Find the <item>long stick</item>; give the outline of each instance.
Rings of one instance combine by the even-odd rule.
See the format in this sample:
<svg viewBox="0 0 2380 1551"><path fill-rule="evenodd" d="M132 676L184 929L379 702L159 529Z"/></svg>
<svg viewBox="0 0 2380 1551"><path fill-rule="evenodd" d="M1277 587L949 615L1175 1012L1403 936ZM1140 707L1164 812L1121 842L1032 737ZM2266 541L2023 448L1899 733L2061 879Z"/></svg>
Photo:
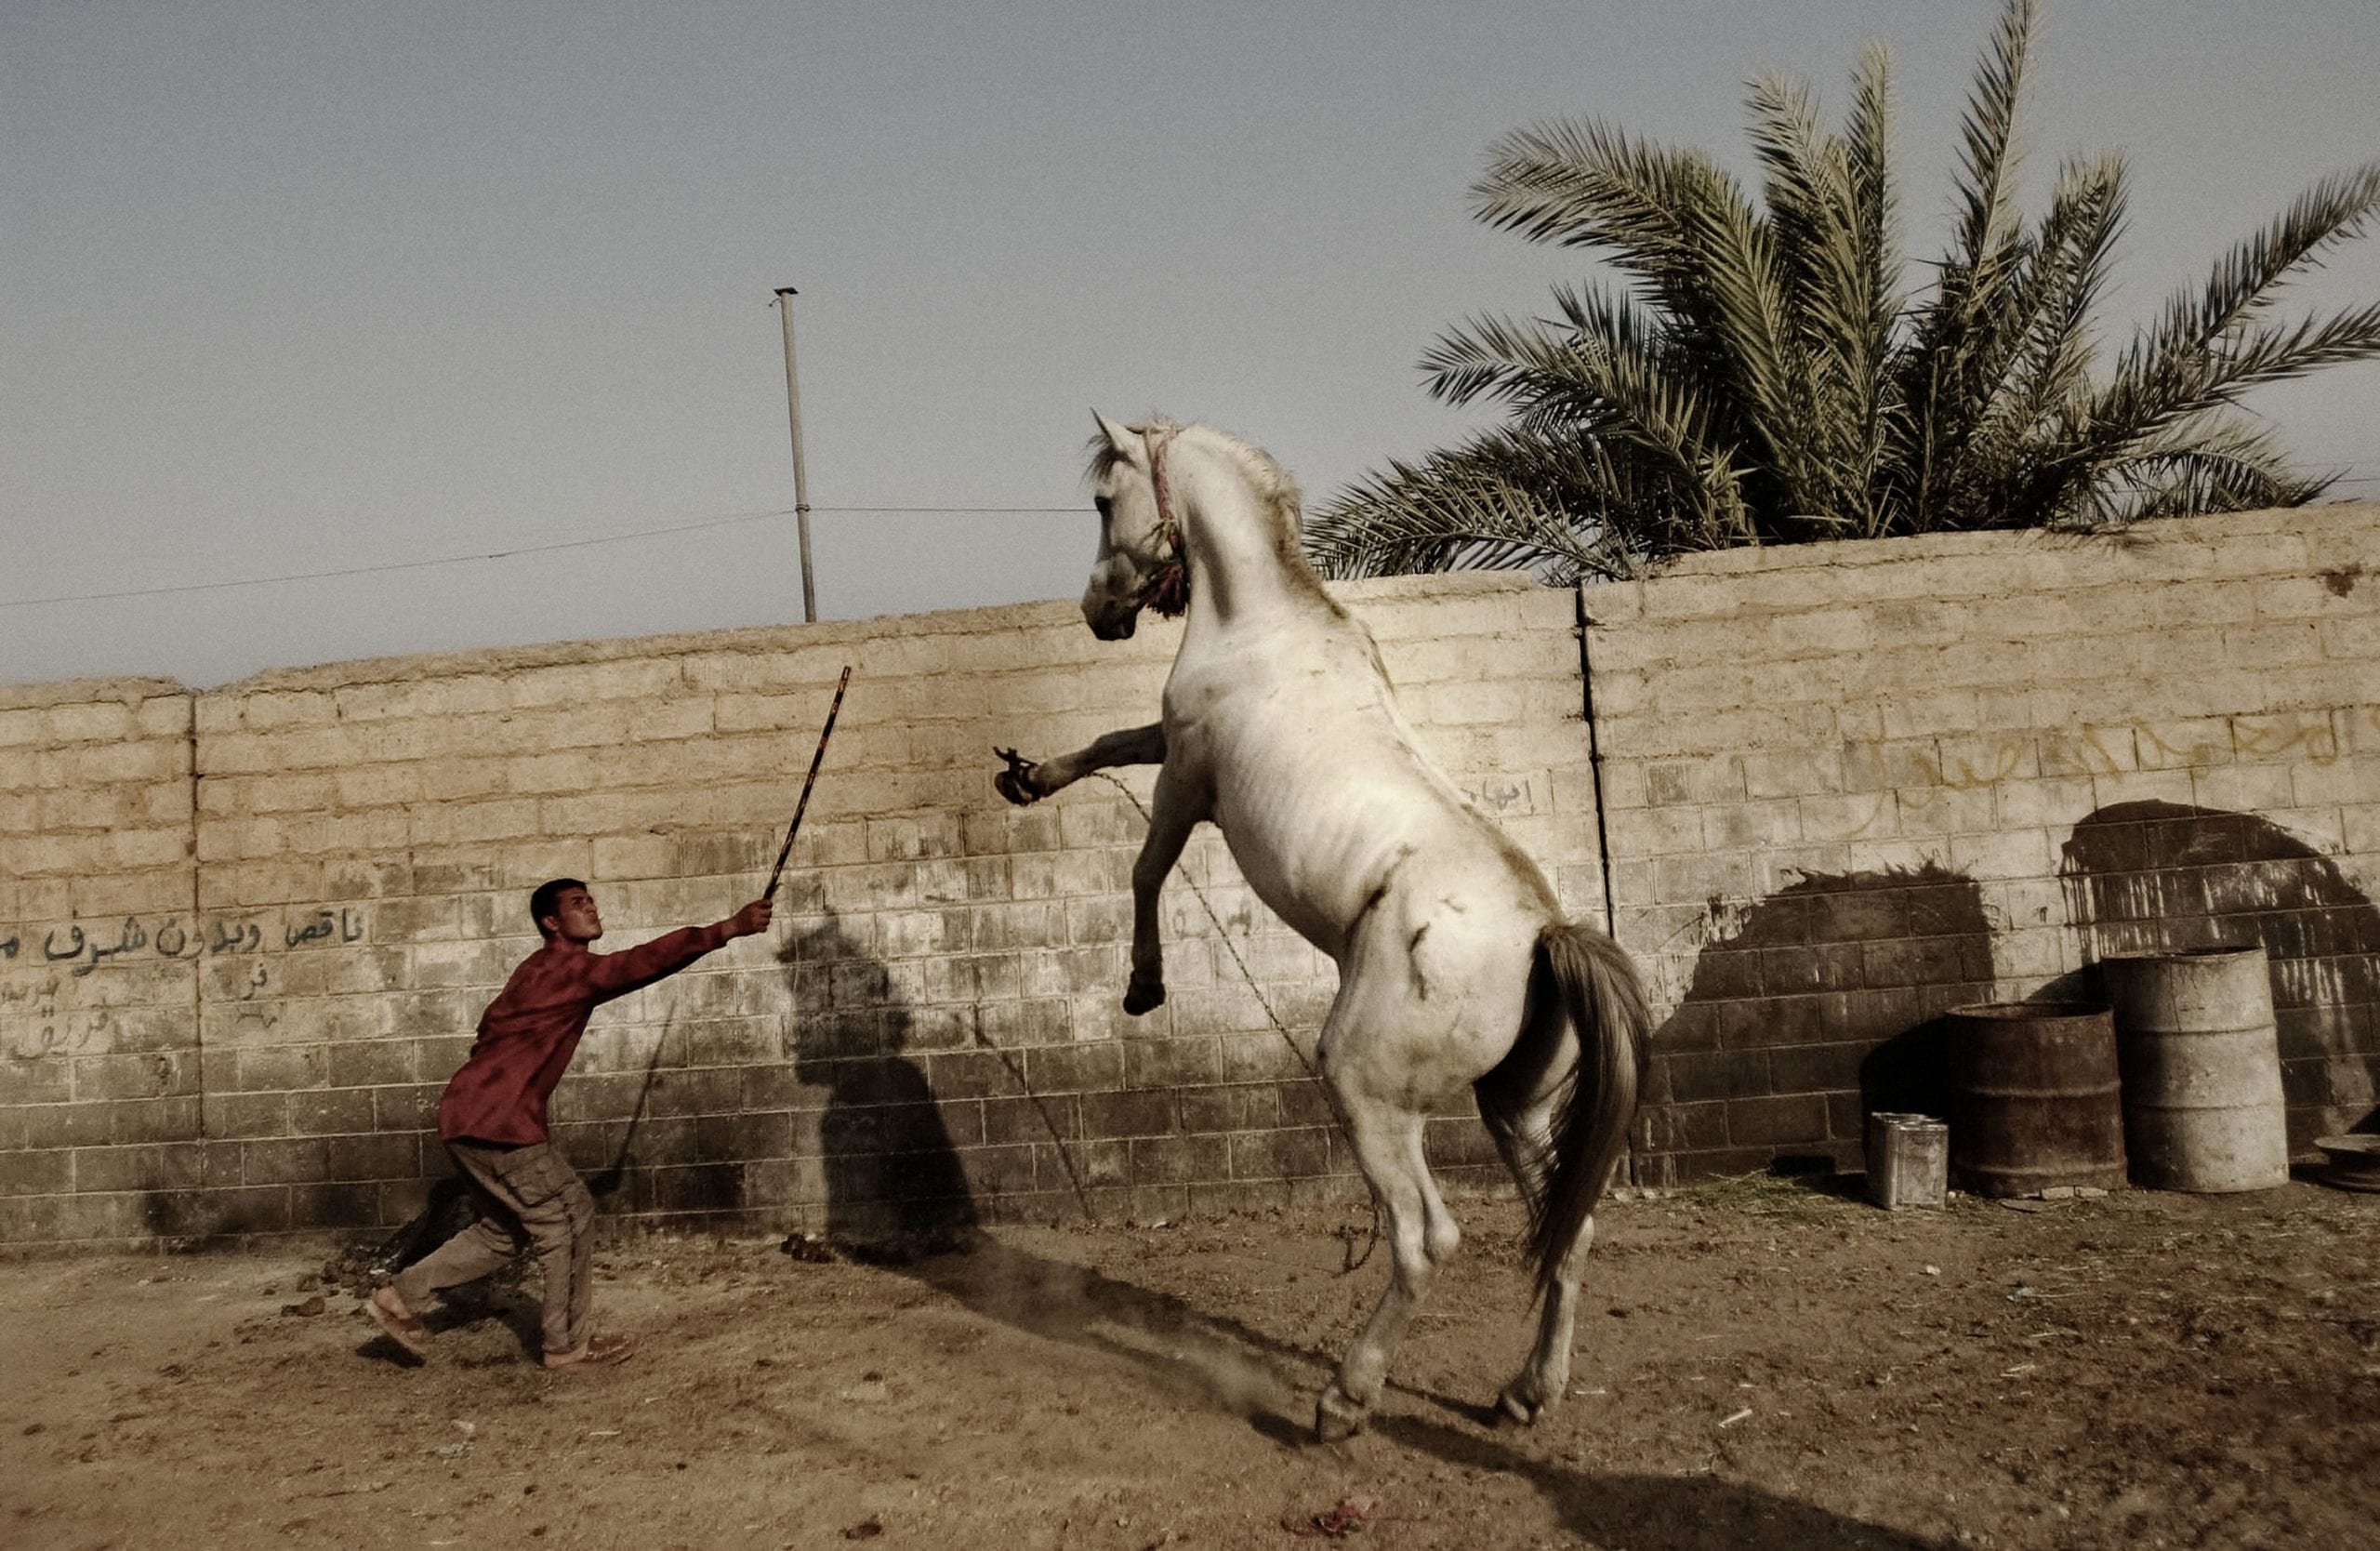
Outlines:
<svg viewBox="0 0 2380 1551"><path fill-rule="evenodd" d="M852 668L847 664L843 669L791 823L763 894L762 898L773 898L790 853L811 794L852 673Z"/></svg>

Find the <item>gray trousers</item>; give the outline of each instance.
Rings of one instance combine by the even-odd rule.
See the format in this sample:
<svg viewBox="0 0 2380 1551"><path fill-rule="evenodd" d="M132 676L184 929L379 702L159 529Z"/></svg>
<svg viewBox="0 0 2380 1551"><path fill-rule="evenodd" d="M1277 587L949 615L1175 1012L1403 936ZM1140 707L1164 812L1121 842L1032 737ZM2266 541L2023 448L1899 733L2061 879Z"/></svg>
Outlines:
<svg viewBox="0 0 2380 1551"><path fill-rule="evenodd" d="M551 1143L509 1147L456 1140L445 1143L481 1211L478 1221L394 1279L394 1289L407 1306L419 1310L432 1291L470 1281L500 1269L523 1252L535 1254L543 1271L543 1345L549 1354L575 1352L590 1339L594 1201L588 1189Z"/></svg>

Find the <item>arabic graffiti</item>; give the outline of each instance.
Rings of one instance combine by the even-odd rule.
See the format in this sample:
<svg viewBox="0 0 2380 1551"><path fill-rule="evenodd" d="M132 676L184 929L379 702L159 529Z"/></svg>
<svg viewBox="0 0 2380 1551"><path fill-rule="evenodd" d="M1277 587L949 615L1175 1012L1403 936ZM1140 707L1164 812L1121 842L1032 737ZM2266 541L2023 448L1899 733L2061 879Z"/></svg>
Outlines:
<svg viewBox="0 0 2380 1551"><path fill-rule="evenodd" d="M54 977L44 985L19 977L11 982L0 982L0 1034L7 1055L20 1060L34 1060L57 1051L61 1043L61 1022L59 1016L58 987Z"/></svg>
<svg viewBox="0 0 2380 1551"><path fill-rule="evenodd" d="M1532 782L1526 776L1517 779L1501 776L1490 776L1462 789L1474 805L1501 816L1532 814L1538 811L1537 796Z"/></svg>
<svg viewBox="0 0 2380 1551"><path fill-rule="evenodd" d="M107 924L81 921L7 927L0 938L0 1055L22 1062L112 1049L119 993L107 989L112 976L86 977L134 962L148 964L220 962L231 973L222 981L236 1008L235 1019L271 1027L280 1021L278 974L271 966L280 951L359 944L369 935L369 915L364 908L345 907L289 914L127 916Z"/></svg>
<svg viewBox="0 0 2380 1551"><path fill-rule="evenodd" d="M363 924L351 921L350 910L342 907L336 919L327 908L318 912L314 921L302 928L291 927L284 931L285 945L294 948L307 942L324 940L336 935L342 943L350 943L360 939L364 934Z"/></svg>
<svg viewBox="0 0 2380 1551"><path fill-rule="evenodd" d="M40 939L41 959L49 965L68 966L74 976L86 976L107 962L147 951L158 959L172 960L257 953L266 946L267 929L253 918L226 917L184 927L180 916L166 916L152 930L139 916L126 916L111 939L106 931L72 921L45 931ZM368 922L351 907L319 910L311 919L286 924L279 934L285 948L332 941L350 945L365 937ZM13 931L0 941L0 961L14 961L32 939L28 931Z"/></svg>

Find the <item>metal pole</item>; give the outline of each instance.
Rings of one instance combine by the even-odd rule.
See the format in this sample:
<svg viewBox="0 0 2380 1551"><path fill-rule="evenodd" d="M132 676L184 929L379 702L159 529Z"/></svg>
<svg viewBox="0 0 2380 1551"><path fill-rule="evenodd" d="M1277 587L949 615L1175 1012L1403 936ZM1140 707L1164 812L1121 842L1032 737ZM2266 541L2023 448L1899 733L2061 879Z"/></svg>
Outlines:
<svg viewBox="0 0 2380 1551"><path fill-rule="evenodd" d="M791 286L778 288L775 293L782 315L787 395L805 623L815 623L817 616L810 520L802 442L791 298L799 293Z"/></svg>

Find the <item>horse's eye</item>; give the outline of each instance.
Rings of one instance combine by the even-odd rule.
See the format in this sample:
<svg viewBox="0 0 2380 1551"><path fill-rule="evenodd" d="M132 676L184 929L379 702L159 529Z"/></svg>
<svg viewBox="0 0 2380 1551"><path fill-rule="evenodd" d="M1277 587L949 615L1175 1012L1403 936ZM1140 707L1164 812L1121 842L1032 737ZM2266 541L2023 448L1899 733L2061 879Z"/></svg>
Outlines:
<svg viewBox="0 0 2380 1551"><path fill-rule="evenodd" d="M1095 498L1095 507L1103 524L1108 522L1112 515L1112 503L1107 496L1100 496Z"/></svg>

